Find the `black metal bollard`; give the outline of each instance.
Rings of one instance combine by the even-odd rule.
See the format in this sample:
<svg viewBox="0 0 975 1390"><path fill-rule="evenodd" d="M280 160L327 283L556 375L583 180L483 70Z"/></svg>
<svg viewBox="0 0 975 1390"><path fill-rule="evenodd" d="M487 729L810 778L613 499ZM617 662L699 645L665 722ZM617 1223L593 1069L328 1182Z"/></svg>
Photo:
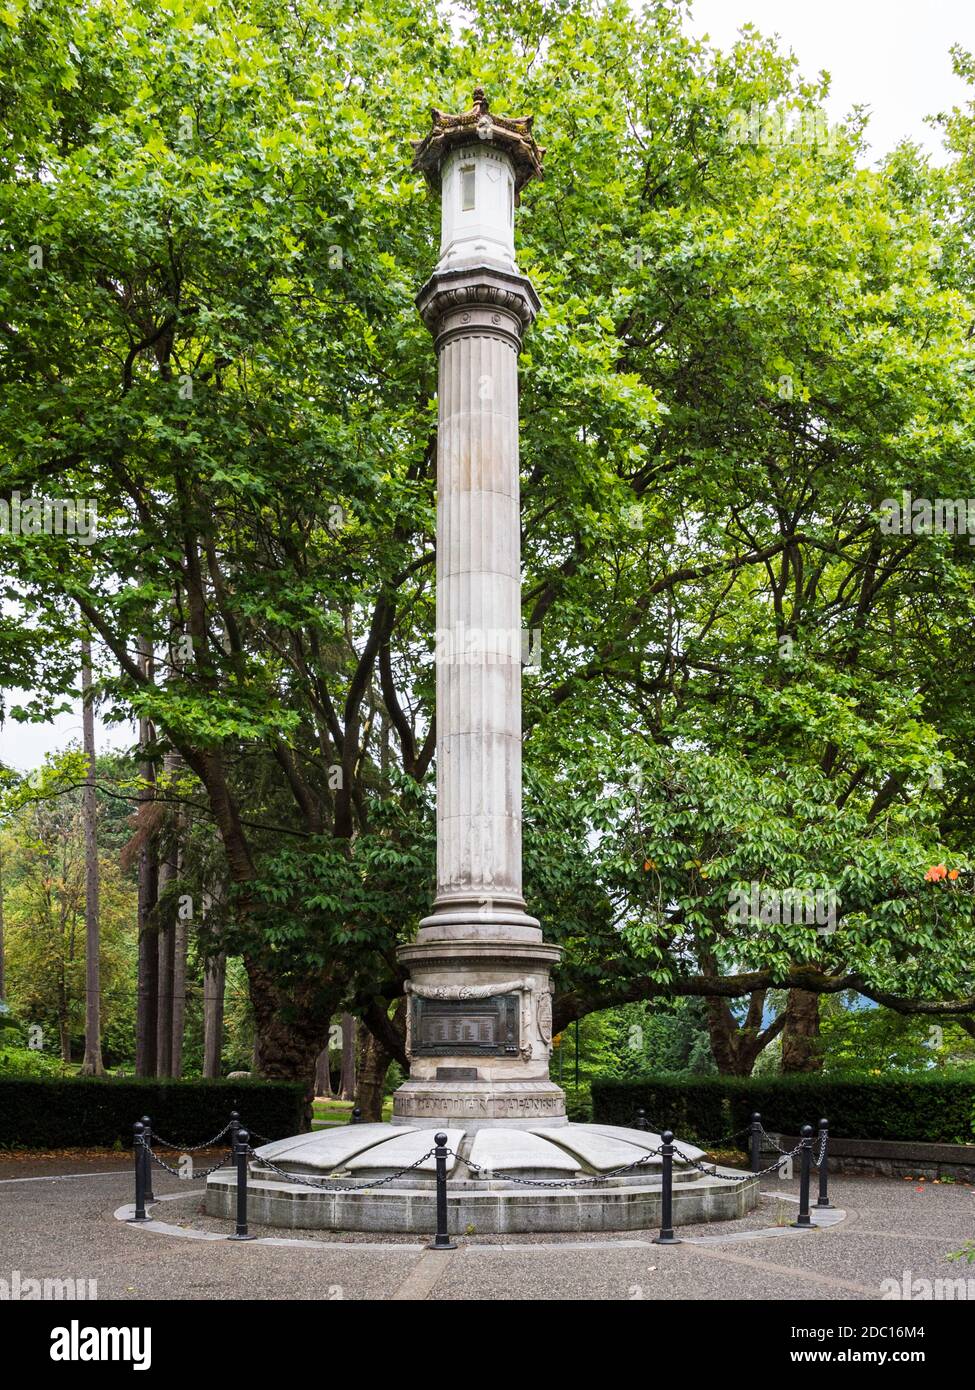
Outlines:
<svg viewBox="0 0 975 1390"><path fill-rule="evenodd" d="M668 1130L662 1134L662 1178L661 1225L658 1237L654 1238L653 1243L669 1245L683 1242L675 1236L673 1229L673 1172L674 1134Z"/></svg>
<svg viewBox="0 0 975 1390"><path fill-rule="evenodd" d="M231 1149L236 1153L236 1141L238 1132L240 1129L240 1119L239 1112L233 1109L230 1113L230 1118L229 1127L231 1139Z"/></svg>
<svg viewBox="0 0 975 1390"><path fill-rule="evenodd" d="M452 1250L458 1247L450 1240L448 1230L447 1181L446 1167L447 1153L447 1133L439 1132L435 1135L436 1195L436 1238L426 1248L433 1250Z"/></svg>
<svg viewBox="0 0 975 1390"><path fill-rule="evenodd" d="M802 1126L801 1136L800 1208L798 1218L791 1226L804 1229L812 1227L810 1212L810 1180L812 1149L812 1128L809 1124Z"/></svg>
<svg viewBox="0 0 975 1390"><path fill-rule="evenodd" d="M361 1123L361 1108L357 1106L352 1111L349 1123L352 1124L357 1124Z"/></svg>
<svg viewBox="0 0 975 1390"><path fill-rule="evenodd" d="M143 1142L143 1126L141 1122L136 1122L134 1126L134 1146L135 1194L135 1213L131 1221L144 1221L149 1219L145 1209L145 1159L146 1155Z"/></svg>
<svg viewBox="0 0 975 1390"><path fill-rule="evenodd" d="M816 1204L817 1208L831 1208L832 1204L828 1197L828 1119L824 1117L819 1120L819 1140L821 1157L818 1174L818 1196Z"/></svg>
<svg viewBox="0 0 975 1390"><path fill-rule="evenodd" d="M647 1119L645 1110L641 1108L636 1110L635 1129L642 1131L649 1131L650 1127Z"/></svg>
<svg viewBox="0 0 975 1390"><path fill-rule="evenodd" d="M152 1142L152 1127L150 1117L146 1115L142 1117L143 1132L145 1184L145 1198L148 1203L156 1200L153 1189L152 1170L152 1160L149 1152Z"/></svg>
<svg viewBox="0 0 975 1390"><path fill-rule="evenodd" d="M247 1195L247 1165L250 1148L249 1141L249 1132L245 1129L238 1129L235 1134L233 1151L236 1167L236 1232L227 1239L233 1241L255 1240L255 1236L248 1234Z"/></svg>
<svg viewBox="0 0 975 1390"><path fill-rule="evenodd" d="M750 1136L750 1166L753 1173L761 1171L761 1155L762 1125L760 1113L756 1112L751 1115Z"/></svg>

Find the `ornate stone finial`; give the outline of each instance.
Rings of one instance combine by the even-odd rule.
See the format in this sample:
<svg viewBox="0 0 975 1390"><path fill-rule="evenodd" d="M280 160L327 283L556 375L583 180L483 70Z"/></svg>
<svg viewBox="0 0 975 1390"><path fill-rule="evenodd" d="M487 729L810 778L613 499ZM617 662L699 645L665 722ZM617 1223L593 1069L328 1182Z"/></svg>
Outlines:
<svg viewBox="0 0 975 1390"><path fill-rule="evenodd" d="M483 87L477 85L472 93L472 109L457 115L448 114L435 107L431 108L432 128L423 139L412 141L415 153L412 167L422 172L433 190L439 189L441 164L446 156L455 149L481 141L490 141L510 158L514 170L516 194L533 178L543 178L542 161L544 151L537 144L532 134L533 116L503 117L492 113Z"/></svg>

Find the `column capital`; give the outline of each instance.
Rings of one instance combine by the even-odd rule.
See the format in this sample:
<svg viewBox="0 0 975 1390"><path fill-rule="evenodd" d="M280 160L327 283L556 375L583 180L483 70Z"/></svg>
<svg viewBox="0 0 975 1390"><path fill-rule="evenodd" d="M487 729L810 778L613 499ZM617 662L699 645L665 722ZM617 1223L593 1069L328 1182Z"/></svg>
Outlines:
<svg viewBox="0 0 975 1390"><path fill-rule="evenodd" d="M416 305L426 325L433 335L437 351L453 337L474 332L507 338L518 351L523 334L534 320L542 304L527 276L505 271L486 264L476 264L451 269L435 271L416 297Z"/></svg>

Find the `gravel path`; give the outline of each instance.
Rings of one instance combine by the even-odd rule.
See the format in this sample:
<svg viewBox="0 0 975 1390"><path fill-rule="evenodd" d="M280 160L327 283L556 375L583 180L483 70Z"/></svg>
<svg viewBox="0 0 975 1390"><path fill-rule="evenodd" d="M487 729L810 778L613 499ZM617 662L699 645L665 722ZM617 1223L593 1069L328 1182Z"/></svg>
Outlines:
<svg viewBox="0 0 975 1390"><path fill-rule="evenodd" d="M0 1277L97 1279L98 1298L189 1300L225 1299L480 1300L646 1299L859 1300L879 1297L884 1279L970 1279L968 1296L975 1300L975 1265L948 1261L947 1255L975 1239L975 1191L969 1186L839 1176L831 1180L831 1200L847 1214L837 1225L804 1233L781 1229L794 1213L797 1183L768 1180L759 1210L742 1220L680 1230L686 1242L670 1248L650 1244L654 1232L620 1235L459 1238L456 1253L428 1252L412 1237L340 1236L251 1228L277 1243L231 1243L213 1238L228 1231L229 1224L200 1214L201 1189L190 1190L157 1169L156 1192L177 1198L156 1204L153 1215L195 1239L123 1223L113 1213L132 1199L129 1162L21 1160L0 1165Z"/></svg>

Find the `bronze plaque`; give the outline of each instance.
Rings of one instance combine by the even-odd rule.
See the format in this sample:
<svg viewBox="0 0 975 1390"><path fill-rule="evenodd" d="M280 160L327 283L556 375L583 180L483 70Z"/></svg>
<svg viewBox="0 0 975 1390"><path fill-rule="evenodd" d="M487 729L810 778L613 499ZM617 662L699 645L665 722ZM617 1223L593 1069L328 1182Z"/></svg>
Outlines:
<svg viewBox="0 0 975 1390"><path fill-rule="evenodd" d="M420 1056L440 1056L460 1054L491 1056L517 1055L520 1048L519 1025L519 997L516 993L471 1000L433 1000L413 995L413 1052Z"/></svg>

